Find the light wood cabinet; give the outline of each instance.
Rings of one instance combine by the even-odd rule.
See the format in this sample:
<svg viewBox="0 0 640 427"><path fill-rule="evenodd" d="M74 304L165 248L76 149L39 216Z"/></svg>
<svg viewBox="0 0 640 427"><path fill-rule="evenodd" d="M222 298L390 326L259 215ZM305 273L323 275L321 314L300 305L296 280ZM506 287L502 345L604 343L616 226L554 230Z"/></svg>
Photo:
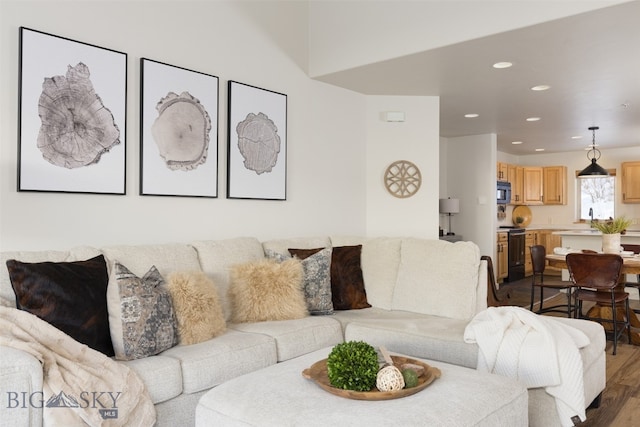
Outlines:
<svg viewBox="0 0 640 427"><path fill-rule="evenodd" d="M621 181L622 195L622 203L640 203L640 161L635 161L633 162L623 162L621 165L622 177Z"/></svg>
<svg viewBox="0 0 640 427"><path fill-rule="evenodd" d="M496 280L499 282L503 281L508 275L508 232L497 232L497 245L496 268Z"/></svg>
<svg viewBox="0 0 640 427"><path fill-rule="evenodd" d="M543 204L548 205L566 205L567 168L564 166L552 166L543 168Z"/></svg>
<svg viewBox="0 0 640 427"><path fill-rule="evenodd" d="M543 202L542 198L543 190L543 167L523 167L523 204L528 205L541 205Z"/></svg>
<svg viewBox="0 0 640 427"><path fill-rule="evenodd" d="M533 274L533 268L532 261L530 253L530 247L534 245L538 244L538 231L532 230L525 232L525 276L529 276Z"/></svg>
<svg viewBox="0 0 640 427"><path fill-rule="evenodd" d="M510 165L508 169L508 173L509 181L511 184L511 205L520 205L524 204L523 190L524 172L524 168L519 166L514 165Z"/></svg>
<svg viewBox="0 0 640 427"><path fill-rule="evenodd" d="M540 243L544 246L547 254L552 254L555 247L562 247L562 236L553 234L553 232L561 230L538 230L538 239ZM561 275L561 269L553 267L547 265L545 269L545 274L556 275Z"/></svg>
<svg viewBox="0 0 640 427"><path fill-rule="evenodd" d="M567 183L567 170L566 166L533 167L526 167L499 162L497 164L497 172L498 180L510 182L511 186L511 205L566 205ZM632 187L638 199L638 203L640 203L640 188ZM640 175L640 166L634 173Z"/></svg>
<svg viewBox="0 0 640 427"><path fill-rule="evenodd" d="M497 165L497 171L496 169L497 176L497 180L500 181L507 181L508 179L508 163L498 162Z"/></svg>

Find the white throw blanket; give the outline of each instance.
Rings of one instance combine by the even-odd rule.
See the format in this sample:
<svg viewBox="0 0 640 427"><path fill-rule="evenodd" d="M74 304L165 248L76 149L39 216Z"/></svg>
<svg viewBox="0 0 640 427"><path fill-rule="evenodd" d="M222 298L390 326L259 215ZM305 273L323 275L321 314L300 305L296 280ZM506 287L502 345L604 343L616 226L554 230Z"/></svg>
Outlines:
<svg viewBox="0 0 640 427"><path fill-rule="evenodd" d="M517 379L530 388L545 387L546 392L555 397L558 414L563 426L574 426L571 417L578 415L583 422L586 418L584 396L583 367L579 349L589 344L590 340L582 331L560 322L551 317L541 316L519 307L507 306L505 307L491 307L477 314L466 327L464 339L468 343L477 343L479 347L478 362L478 370L490 372Z"/></svg>
<svg viewBox="0 0 640 427"><path fill-rule="evenodd" d="M0 344L21 350L36 357L43 364L43 420L45 426L137 426L146 427L154 425L156 419L155 408L141 379L128 367L78 342L50 324L27 312L8 307L0 306ZM51 407L46 406L52 396Z"/></svg>

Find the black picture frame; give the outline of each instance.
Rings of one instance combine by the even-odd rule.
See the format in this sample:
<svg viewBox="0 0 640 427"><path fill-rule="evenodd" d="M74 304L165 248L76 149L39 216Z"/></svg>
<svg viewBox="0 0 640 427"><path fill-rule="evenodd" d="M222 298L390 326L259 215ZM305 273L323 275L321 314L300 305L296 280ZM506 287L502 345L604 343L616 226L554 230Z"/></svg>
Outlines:
<svg viewBox="0 0 640 427"><path fill-rule="evenodd" d="M126 53L23 27L19 27L19 64L18 191L33 191L125 195L126 191L126 135L127 57Z"/></svg>
<svg viewBox="0 0 640 427"><path fill-rule="evenodd" d="M216 76L145 58L141 58L140 159L140 195L203 197L216 198L218 185L217 181L218 169L218 128L219 80Z"/></svg>
<svg viewBox="0 0 640 427"><path fill-rule="evenodd" d="M234 81L228 81L229 102L228 107L227 194L228 199L286 200L287 176L287 95L269 90Z"/></svg>

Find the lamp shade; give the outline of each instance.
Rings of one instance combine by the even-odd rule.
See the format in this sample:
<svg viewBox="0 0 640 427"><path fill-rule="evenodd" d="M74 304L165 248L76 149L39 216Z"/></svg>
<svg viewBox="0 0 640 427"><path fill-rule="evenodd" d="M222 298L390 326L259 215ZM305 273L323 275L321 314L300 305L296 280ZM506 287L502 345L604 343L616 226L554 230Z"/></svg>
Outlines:
<svg viewBox="0 0 640 427"><path fill-rule="evenodd" d="M578 176L582 178L592 177L605 176L609 175L608 171L596 163L596 158L591 158L591 164L581 171L579 172Z"/></svg>
<svg viewBox="0 0 640 427"><path fill-rule="evenodd" d="M446 199L439 199L439 213L454 214L460 212L459 207L459 199L453 199L450 198Z"/></svg>
<svg viewBox="0 0 640 427"><path fill-rule="evenodd" d="M587 128L593 133L591 149L587 155L587 157L591 159L591 164L578 173L578 178L587 178L592 177L607 176L609 175L608 171L596 163L597 160L600 156L600 151L596 148L595 139L595 131L600 128L596 126ZM591 157L588 155L591 154Z"/></svg>

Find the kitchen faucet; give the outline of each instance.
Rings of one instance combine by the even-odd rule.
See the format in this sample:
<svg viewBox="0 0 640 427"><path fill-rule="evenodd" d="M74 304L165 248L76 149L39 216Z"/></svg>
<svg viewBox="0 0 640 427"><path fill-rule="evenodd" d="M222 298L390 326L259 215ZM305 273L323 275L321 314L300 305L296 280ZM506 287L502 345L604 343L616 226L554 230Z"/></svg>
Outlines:
<svg viewBox="0 0 640 427"><path fill-rule="evenodd" d="M589 212L590 213L588 213L591 219L591 226L592 226L594 221L593 214L593 209L594 208L590 207Z"/></svg>

